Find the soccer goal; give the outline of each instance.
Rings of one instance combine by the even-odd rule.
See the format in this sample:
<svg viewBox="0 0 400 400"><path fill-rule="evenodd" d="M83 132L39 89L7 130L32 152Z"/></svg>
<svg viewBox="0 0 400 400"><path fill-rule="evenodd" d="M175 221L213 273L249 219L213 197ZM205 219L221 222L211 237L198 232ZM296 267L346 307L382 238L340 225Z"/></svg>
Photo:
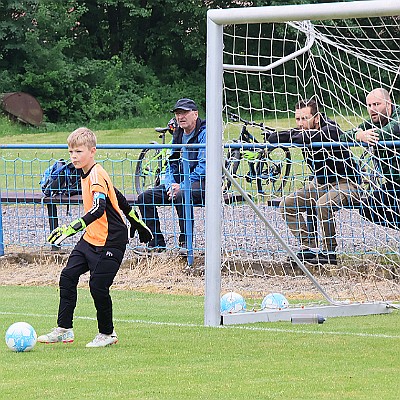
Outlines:
<svg viewBox="0 0 400 400"><path fill-rule="evenodd" d="M307 183L312 175L303 158L302 148L290 143L277 146L266 142L269 133L295 127L294 108L298 100L316 98L322 111L349 134L369 118L366 106L366 96L374 88L384 88L395 104L400 104L400 1L386 0L304 5L212 10L208 11L207 65L207 142L205 324L212 325L266 321L289 320L294 313L317 313L326 317L389 313L400 299L400 230L395 227L372 223L360 215L360 209L374 190L391 177L380 173L374 150L349 140L346 144L360 168L360 200L335 211L337 250L337 264L308 265L296 258L299 244L282 217L278 207L282 199ZM220 296L229 291L241 293L246 301L246 312L220 313ZM283 293L289 301L289 308L261 308L261 301L268 293ZM389 156L380 163L386 164L398 145L399 131L389 141L380 142L381 147L387 146ZM239 194L243 202L226 205L221 203L222 191L233 196ZM304 218L311 224L316 222L306 214ZM221 168L225 176L221 185Z"/></svg>

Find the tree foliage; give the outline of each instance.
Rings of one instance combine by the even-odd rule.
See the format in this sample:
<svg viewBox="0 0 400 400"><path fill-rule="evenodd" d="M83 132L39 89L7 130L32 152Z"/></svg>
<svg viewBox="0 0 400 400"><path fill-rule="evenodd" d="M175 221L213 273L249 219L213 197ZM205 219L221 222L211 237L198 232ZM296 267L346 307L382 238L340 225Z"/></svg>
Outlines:
<svg viewBox="0 0 400 400"><path fill-rule="evenodd" d="M225 8L243 6L282 5L280 0L248 1L230 0L111 0L6 0L0 2L0 92L25 91L35 96L41 103L47 120L53 122L101 120L141 115L149 113L163 114L178 97L186 96L195 98L204 108L205 102L206 27L206 13L209 8ZM318 0L285 0L285 4L318 2Z"/></svg>

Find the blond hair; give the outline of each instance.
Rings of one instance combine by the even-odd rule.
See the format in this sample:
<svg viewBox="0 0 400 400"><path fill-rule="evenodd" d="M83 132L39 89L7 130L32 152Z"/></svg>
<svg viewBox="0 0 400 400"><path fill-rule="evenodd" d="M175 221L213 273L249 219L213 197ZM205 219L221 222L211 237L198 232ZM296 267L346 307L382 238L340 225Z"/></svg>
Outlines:
<svg viewBox="0 0 400 400"><path fill-rule="evenodd" d="M84 146L91 148L96 147L97 141L97 139L95 133L89 129L85 127L80 127L72 132L68 137L67 139L67 143L69 147L73 147Z"/></svg>

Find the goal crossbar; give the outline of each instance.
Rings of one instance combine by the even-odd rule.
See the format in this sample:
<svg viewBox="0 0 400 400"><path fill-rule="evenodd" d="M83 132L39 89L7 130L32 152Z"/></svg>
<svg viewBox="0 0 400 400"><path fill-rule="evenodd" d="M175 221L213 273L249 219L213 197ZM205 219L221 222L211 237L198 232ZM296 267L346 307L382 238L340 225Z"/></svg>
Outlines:
<svg viewBox="0 0 400 400"><path fill-rule="evenodd" d="M213 9L208 11L207 18L217 25L256 23L281 22L310 20L321 19L361 18L373 16L387 16L394 15L399 12L400 6L397 0L373 0L369 1L360 1L316 4L289 5L262 7L234 8L226 9Z"/></svg>

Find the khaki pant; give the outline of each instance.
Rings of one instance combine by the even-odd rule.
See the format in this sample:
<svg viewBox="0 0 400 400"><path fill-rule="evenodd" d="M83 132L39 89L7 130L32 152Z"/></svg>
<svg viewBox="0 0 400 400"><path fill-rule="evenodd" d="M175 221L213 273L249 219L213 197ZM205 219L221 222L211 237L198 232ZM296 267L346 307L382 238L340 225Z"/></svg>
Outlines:
<svg viewBox="0 0 400 400"><path fill-rule="evenodd" d="M346 179L339 179L337 183L320 185L315 180L306 185L301 189L284 198L280 204L279 209L288 226L295 237L297 237L304 247L315 248L319 247L317 237L317 218L320 222L322 231L322 248L326 251L335 251L337 246L334 213L341 208L350 204L353 200L357 201L360 197L360 190L356 184ZM306 222L303 213L306 212L308 217Z"/></svg>

